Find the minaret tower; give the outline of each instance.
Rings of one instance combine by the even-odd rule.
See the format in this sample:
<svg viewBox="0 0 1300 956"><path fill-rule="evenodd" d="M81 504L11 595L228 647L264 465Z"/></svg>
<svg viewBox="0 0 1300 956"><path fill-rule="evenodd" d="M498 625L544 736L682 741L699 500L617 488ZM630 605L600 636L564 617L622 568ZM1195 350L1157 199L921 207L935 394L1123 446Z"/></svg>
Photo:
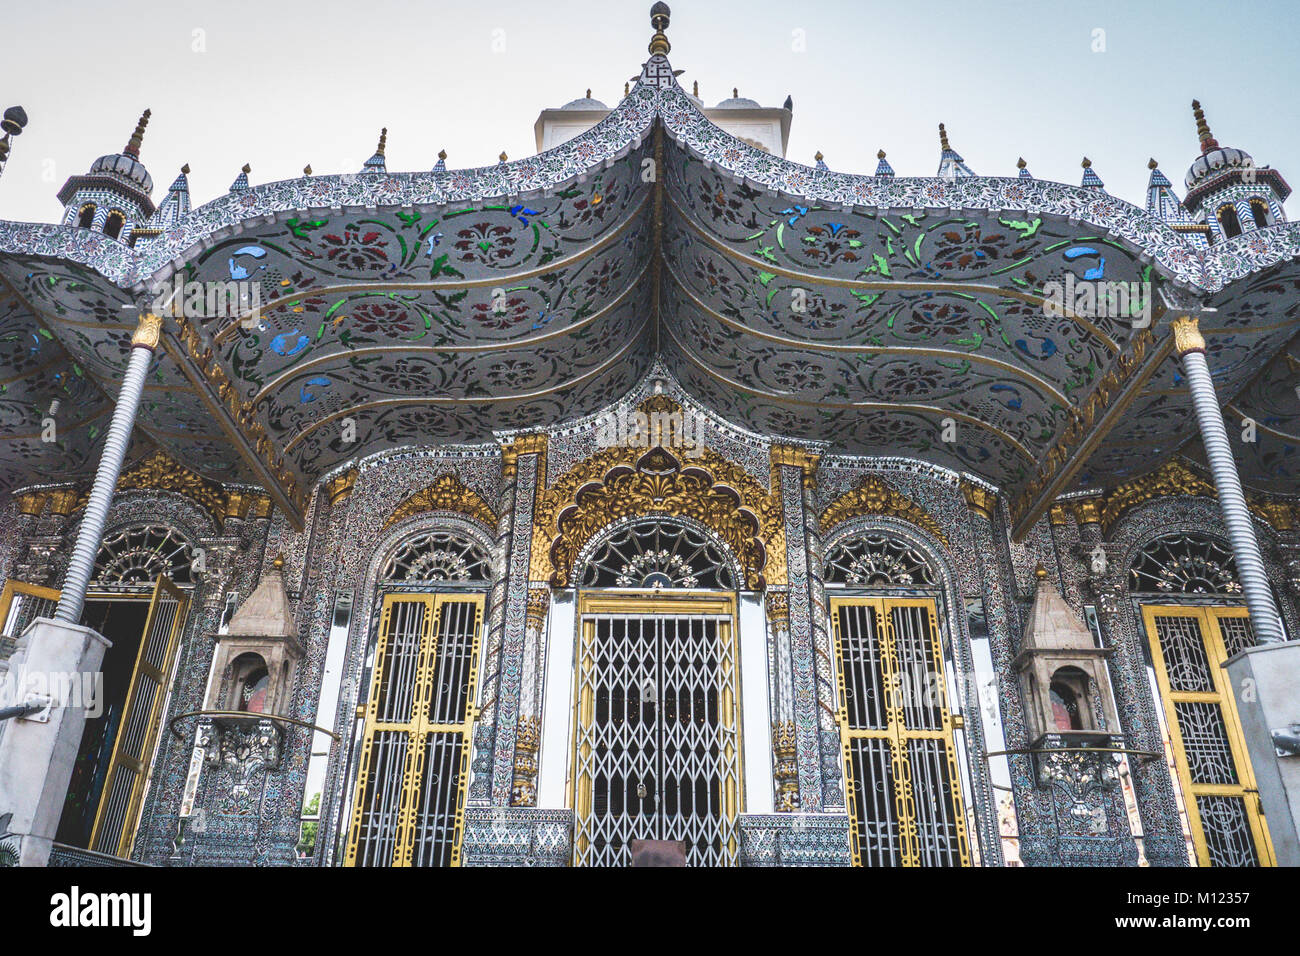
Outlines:
<svg viewBox="0 0 1300 956"><path fill-rule="evenodd" d="M1183 204L1195 221L1207 225L1210 244L1227 241L1243 233L1266 228L1286 221L1282 204L1292 191L1280 173L1268 167L1258 167L1250 155L1241 149L1221 146L1211 133L1199 101L1194 100L1192 106L1202 153L1188 169L1185 181L1188 190Z"/></svg>
<svg viewBox="0 0 1300 956"><path fill-rule="evenodd" d="M130 245L134 228L153 215L155 208L150 196L153 185L150 175L139 159L141 143L151 112L146 108L122 153L104 155L95 160L86 175L70 177L59 192L58 199L66 206L62 224L91 229Z"/></svg>

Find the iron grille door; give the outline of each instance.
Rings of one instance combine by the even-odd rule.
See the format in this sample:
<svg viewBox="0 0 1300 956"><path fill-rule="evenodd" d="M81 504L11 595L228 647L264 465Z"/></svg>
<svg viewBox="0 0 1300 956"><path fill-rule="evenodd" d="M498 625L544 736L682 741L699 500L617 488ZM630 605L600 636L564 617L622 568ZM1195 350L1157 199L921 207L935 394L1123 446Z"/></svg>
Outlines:
<svg viewBox="0 0 1300 956"><path fill-rule="evenodd" d="M484 595L393 594L384 601L365 723L354 811L345 863L349 866L455 866L459 864L479 644Z"/></svg>
<svg viewBox="0 0 1300 956"><path fill-rule="evenodd" d="M682 840L690 866L733 865L736 855L735 817L739 811L740 776L735 679L737 669L731 615L683 612L666 614L622 613L585 614L582 622L575 743L576 789L575 865L626 865L632 839Z"/></svg>
<svg viewBox="0 0 1300 956"><path fill-rule="evenodd" d="M1236 652L1255 644L1246 608L1219 608L1144 606L1142 610L1198 861L1201 866L1269 866L1275 863L1227 673L1220 665Z"/></svg>
<svg viewBox="0 0 1300 956"><path fill-rule="evenodd" d="M188 599L168 578L160 576L155 587L123 711L90 841L91 850L124 857L130 854L138 824L142 798L155 745L170 673L188 607Z"/></svg>
<svg viewBox="0 0 1300 956"><path fill-rule="evenodd" d="M933 599L839 598L832 600L841 700L840 723L849 777L850 812L854 821L852 845L855 866L966 866L971 864L953 736L955 722L947 706L943 660Z"/></svg>

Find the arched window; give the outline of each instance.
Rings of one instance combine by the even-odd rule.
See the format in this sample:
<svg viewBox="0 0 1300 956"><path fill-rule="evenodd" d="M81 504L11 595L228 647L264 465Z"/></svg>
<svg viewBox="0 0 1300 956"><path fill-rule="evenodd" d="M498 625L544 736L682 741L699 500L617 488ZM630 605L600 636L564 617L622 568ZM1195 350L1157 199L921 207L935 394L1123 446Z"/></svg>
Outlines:
<svg viewBox="0 0 1300 956"><path fill-rule="evenodd" d="M262 657L254 652L240 655L233 663L233 709L241 712L256 713L266 713L268 708L267 694L270 682L268 669Z"/></svg>
<svg viewBox="0 0 1300 956"><path fill-rule="evenodd" d="M1242 230L1235 208L1230 205L1224 205L1218 210L1217 217L1222 227L1226 238L1232 238L1241 234Z"/></svg>
<svg viewBox="0 0 1300 956"><path fill-rule="evenodd" d="M826 583L857 587L877 587L886 586L934 588L938 586L937 576L926 557L905 541L884 532L869 532L844 539L829 550L825 559L824 576Z"/></svg>
<svg viewBox="0 0 1300 956"><path fill-rule="evenodd" d="M579 577L581 587L735 590L737 586L730 560L721 547L703 533L667 519L651 518L629 524L619 529L596 548Z"/></svg>
<svg viewBox="0 0 1300 956"><path fill-rule="evenodd" d="M1052 676L1049 688L1051 706L1056 731L1088 730L1092 728L1091 716L1088 708L1089 698L1088 689L1089 677L1079 667L1060 667Z"/></svg>
<svg viewBox="0 0 1300 956"><path fill-rule="evenodd" d="M1266 228L1270 225L1269 218L1269 212L1267 204L1263 201L1258 199L1251 199L1250 206L1253 218L1257 228L1261 229Z"/></svg>
<svg viewBox="0 0 1300 956"><path fill-rule="evenodd" d="M400 545L386 564L380 575L380 584L407 585L435 583L485 583L491 580L491 562L489 554L473 540L454 531L443 529L433 529L415 534Z"/></svg>
<svg viewBox="0 0 1300 956"><path fill-rule="evenodd" d="M118 238L125 223L125 216L120 212L114 209L107 218L104 228L104 234L110 238Z"/></svg>
<svg viewBox="0 0 1300 956"><path fill-rule="evenodd" d="M1208 536L1191 533L1174 533L1158 537L1145 546L1135 559L1130 571L1130 591L1141 593L1241 595L1241 588L1233 556L1227 545Z"/></svg>
<svg viewBox="0 0 1300 956"><path fill-rule="evenodd" d="M96 209L95 204L86 204L81 208L77 225L82 228L92 228L93 226Z"/></svg>
<svg viewBox="0 0 1300 956"><path fill-rule="evenodd" d="M164 575L177 585L190 585L196 583L193 547L172 528L151 524L135 524L118 529L105 537L96 558L91 590L113 590L146 586L152 587L160 575Z"/></svg>

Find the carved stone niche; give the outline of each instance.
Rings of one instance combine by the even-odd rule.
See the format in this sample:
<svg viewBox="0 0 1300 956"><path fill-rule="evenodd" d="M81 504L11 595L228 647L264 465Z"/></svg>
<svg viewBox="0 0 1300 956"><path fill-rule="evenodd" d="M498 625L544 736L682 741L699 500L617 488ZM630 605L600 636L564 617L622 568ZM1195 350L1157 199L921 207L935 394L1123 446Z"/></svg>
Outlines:
<svg viewBox="0 0 1300 956"><path fill-rule="evenodd" d="M1089 793L1113 788L1118 782L1116 761L1124 746L1115 710L1105 659L1112 651L1096 647L1092 635L1048 580L1046 571L1041 566L1036 570L1037 587L1030 615L1014 665L1020 684L1038 786L1062 791L1073 804L1072 812L1082 817L1091 813L1086 804Z"/></svg>
<svg viewBox="0 0 1300 956"><path fill-rule="evenodd" d="M1014 665L1019 678L1033 749L1039 748L1046 737L1058 738L1070 746L1112 746L1111 737L1119 739L1118 726L1105 660L1113 651L1097 647L1091 633L1047 579L1047 572L1040 566L1036 572L1037 586L1034 601Z"/></svg>
<svg viewBox="0 0 1300 956"><path fill-rule="evenodd" d="M215 644L212 674L203 709L242 716L211 716L211 727L215 737L210 743L209 754L211 762L248 766L254 763L268 770L276 767L283 742L281 726L273 717L286 713L296 667L303 655L283 578L283 560L277 557L247 600L237 610L228 624L228 633L214 635ZM259 756L249 754L249 750L266 751Z"/></svg>

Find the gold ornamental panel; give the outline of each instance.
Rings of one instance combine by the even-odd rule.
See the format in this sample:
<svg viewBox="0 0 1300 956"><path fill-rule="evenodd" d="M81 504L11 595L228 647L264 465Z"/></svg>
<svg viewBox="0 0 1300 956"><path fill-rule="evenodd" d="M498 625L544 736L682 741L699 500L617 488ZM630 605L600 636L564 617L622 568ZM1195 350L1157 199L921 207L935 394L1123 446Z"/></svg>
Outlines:
<svg viewBox="0 0 1300 956"><path fill-rule="evenodd" d="M426 512L443 511L458 512L474 519L495 530L497 522L496 513L481 496L463 484L455 474L448 472L437 477L431 484L409 496L397 507L384 524L385 530L408 517Z"/></svg>

